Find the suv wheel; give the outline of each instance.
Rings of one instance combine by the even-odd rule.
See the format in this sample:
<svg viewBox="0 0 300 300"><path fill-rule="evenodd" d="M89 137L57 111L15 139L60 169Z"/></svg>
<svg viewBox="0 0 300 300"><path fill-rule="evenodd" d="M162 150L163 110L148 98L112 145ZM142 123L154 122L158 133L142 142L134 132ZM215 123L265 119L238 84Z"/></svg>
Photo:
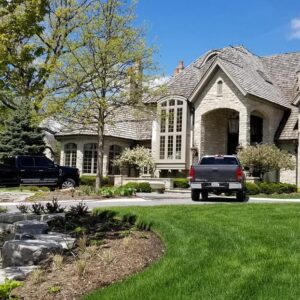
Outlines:
<svg viewBox="0 0 300 300"><path fill-rule="evenodd" d="M70 178L67 179L62 183L61 187L62 189L75 188L76 184L74 180Z"/></svg>
<svg viewBox="0 0 300 300"><path fill-rule="evenodd" d="M191 197L193 201L199 201L200 196L200 192L198 190L192 189L191 192Z"/></svg>

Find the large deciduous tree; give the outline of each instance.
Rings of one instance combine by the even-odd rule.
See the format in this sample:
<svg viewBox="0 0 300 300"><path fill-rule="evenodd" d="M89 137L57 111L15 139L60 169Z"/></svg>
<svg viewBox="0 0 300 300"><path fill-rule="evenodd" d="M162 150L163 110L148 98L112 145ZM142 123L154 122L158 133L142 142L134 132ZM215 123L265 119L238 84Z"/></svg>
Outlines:
<svg viewBox="0 0 300 300"><path fill-rule="evenodd" d="M94 128L97 135L97 176L96 187L101 186L101 180L103 173L104 136L105 125L108 119L112 119L115 112L124 106L142 106L141 101L143 91L147 85L142 83L146 81L145 71L153 68L152 57L153 49L146 46L142 29L134 27L135 15L135 4L124 0L97 0L88 16L89 22L77 31L76 39L69 41L68 55L61 66L59 74L53 78L53 84L62 87L49 101L49 109L56 112L60 110L63 117L67 119L71 127L76 123L78 128L80 124Z"/></svg>

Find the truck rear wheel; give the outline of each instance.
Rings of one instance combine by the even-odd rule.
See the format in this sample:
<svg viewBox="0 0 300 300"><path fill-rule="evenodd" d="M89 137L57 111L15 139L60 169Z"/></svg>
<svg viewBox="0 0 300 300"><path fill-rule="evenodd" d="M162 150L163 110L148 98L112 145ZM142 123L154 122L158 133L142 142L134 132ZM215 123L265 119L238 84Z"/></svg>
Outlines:
<svg viewBox="0 0 300 300"><path fill-rule="evenodd" d="M193 201L199 201L200 195L200 194L199 190L192 189L191 192L191 197Z"/></svg>
<svg viewBox="0 0 300 300"><path fill-rule="evenodd" d="M245 190L241 190L243 191L238 191L236 194L236 200L240 202L244 202L246 198L246 195Z"/></svg>
<svg viewBox="0 0 300 300"><path fill-rule="evenodd" d="M208 192L206 191L202 191L201 196L202 200L207 200L208 198Z"/></svg>
<svg viewBox="0 0 300 300"><path fill-rule="evenodd" d="M69 178L65 180L64 180L61 186L62 189L75 188L76 184L74 180L70 178Z"/></svg>

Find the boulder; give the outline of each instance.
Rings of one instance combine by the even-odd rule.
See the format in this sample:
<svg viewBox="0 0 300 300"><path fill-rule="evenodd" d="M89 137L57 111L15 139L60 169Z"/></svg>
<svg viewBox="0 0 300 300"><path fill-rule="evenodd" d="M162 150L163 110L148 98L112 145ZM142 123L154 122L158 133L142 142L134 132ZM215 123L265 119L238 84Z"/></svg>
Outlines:
<svg viewBox="0 0 300 300"><path fill-rule="evenodd" d="M61 252L63 248L60 244L54 241L32 240L13 240L9 241L6 241L3 246L2 252L3 268L7 267L26 266L36 265L43 260L49 257L49 255Z"/></svg>
<svg viewBox="0 0 300 300"><path fill-rule="evenodd" d="M21 281L25 280L28 275L35 269L39 267L37 266L24 266L22 267L8 267L0 270L0 284L5 282L5 278L9 279L10 280L16 280Z"/></svg>
<svg viewBox="0 0 300 300"><path fill-rule="evenodd" d="M47 232L48 230L48 225L46 222L42 222L35 220L24 220L26 221L22 221L16 222L14 224L14 232L17 234L42 234Z"/></svg>

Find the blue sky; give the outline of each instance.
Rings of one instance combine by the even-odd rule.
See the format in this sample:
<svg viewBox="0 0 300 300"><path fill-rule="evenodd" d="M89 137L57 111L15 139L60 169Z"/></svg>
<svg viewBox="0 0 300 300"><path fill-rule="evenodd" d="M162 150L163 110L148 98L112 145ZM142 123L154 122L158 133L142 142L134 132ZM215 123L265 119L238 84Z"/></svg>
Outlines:
<svg viewBox="0 0 300 300"><path fill-rule="evenodd" d="M296 51L300 51L300 0L218 0L186 0L182 1L176 0L140 0L137 11L138 21L147 24L148 30L147 38L150 44L155 44L159 49L159 53L156 58L162 71L167 75L172 74L179 60L184 60L186 65L192 62L208 50L219 48L229 45L244 45L251 51L259 55L265 55Z"/></svg>

